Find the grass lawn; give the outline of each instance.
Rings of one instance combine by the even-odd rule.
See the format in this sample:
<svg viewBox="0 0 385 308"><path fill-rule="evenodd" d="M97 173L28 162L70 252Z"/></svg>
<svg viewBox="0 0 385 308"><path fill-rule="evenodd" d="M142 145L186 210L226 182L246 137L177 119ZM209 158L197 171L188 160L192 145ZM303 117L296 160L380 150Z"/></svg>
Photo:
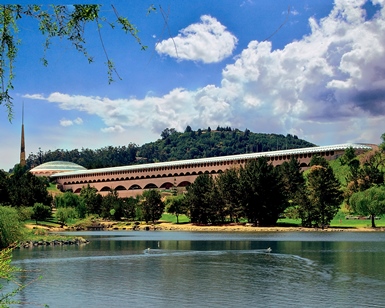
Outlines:
<svg viewBox="0 0 385 308"><path fill-rule="evenodd" d="M362 220L360 219L355 220L351 219L344 218L349 214L344 211L340 210L331 222L330 227L339 228L371 228L371 220L369 219ZM292 219L284 218L278 220L277 223L280 226L291 226L297 227L295 226L301 227L301 219ZM166 213L162 215L160 220L173 223L176 223L176 216L171 214ZM376 227L385 227L385 218L381 216L381 219L375 221ZM189 218L185 215L179 215L179 223L189 223Z"/></svg>
<svg viewBox="0 0 385 308"><path fill-rule="evenodd" d="M167 213L164 213L161 218L160 220L163 221L173 223L177 223L177 219L175 215ZM179 219L178 217L179 223L188 223L190 222L189 218L185 215L179 215Z"/></svg>
<svg viewBox="0 0 385 308"><path fill-rule="evenodd" d="M371 219L348 219L344 218L348 215L345 211L340 210L331 222L329 227L340 228L371 228ZM278 224L282 226L286 225L289 226L301 226L301 219L291 219L285 218L278 220ZM381 219L375 221L376 227L385 227L385 218L381 216Z"/></svg>

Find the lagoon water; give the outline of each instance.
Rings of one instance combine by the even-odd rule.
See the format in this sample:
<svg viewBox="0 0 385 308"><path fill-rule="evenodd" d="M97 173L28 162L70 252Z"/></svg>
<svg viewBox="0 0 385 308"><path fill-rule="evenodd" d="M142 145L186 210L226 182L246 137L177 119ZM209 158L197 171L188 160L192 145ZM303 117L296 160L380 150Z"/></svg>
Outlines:
<svg viewBox="0 0 385 308"><path fill-rule="evenodd" d="M26 276L19 278L25 282L42 275L42 280L35 281L19 294L18 299L28 302L20 307L40 307L45 304L52 308L69 307L352 307L385 307L385 232L313 232L231 233L140 231L109 232L75 233L91 240L90 244L81 246L42 247L16 250L13 255L13 264L28 271ZM267 246L272 248L272 253L266 253Z"/></svg>

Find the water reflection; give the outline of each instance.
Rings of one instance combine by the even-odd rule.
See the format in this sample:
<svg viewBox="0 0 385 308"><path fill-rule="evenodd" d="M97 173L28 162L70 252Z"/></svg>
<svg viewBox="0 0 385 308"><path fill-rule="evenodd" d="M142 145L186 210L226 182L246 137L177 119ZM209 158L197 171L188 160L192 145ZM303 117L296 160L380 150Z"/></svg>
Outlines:
<svg viewBox="0 0 385 308"><path fill-rule="evenodd" d="M48 304L52 307L125 307L137 305L148 307L241 307L245 306L262 307L270 306L277 307L339 307L364 306L385 306L385 300L381 297L385 284L385 267L382 260L385 252L385 236L381 233L362 234L320 233L305 234L295 233L237 234L219 233L148 232L102 233L90 237L91 243L84 246L41 247L28 250L14 251L14 264L27 270L39 270L44 279L31 285L22 293L22 297L32 302ZM266 253L267 246L272 248L272 253Z"/></svg>

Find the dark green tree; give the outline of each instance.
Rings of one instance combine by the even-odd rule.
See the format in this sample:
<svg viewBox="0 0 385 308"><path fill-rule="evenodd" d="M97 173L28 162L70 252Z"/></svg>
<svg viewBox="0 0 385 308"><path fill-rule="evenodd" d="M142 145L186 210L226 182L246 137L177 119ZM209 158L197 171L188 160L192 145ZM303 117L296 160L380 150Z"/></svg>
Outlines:
<svg viewBox="0 0 385 308"><path fill-rule="evenodd" d="M78 207L81 201L78 195L77 195L72 192L68 191L60 195L55 196L55 203L57 208L64 208L69 207L74 208Z"/></svg>
<svg viewBox="0 0 385 308"><path fill-rule="evenodd" d="M309 200L299 205L300 214L303 224L307 226L311 221L313 225L317 225L323 227L329 224L340 208L343 197L339 181L335 176L331 167L326 162L327 166L319 165L313 165L310 170L307 176L306 194ZM309 209L309 204L312 207Z"/></svg>
<svg viewBox="0 0 385 308"><path fill-rule="evenodd" d="M139 206L140 202L140 198L138 197L129 197L125 198L121 198L121 215L127 219L136 219L137 209Z"/></svg>
<svg viewBox="0 0 385 308"><path fill-rule="evenodd" d="M82 219L86 217L87 210L86 206L81 197L80 196L72 192L68 191L61 195L57 195L55 198L55 203L57 208L71 208L75 210L77 214L77 217Z"/></svg>
<svg viewBox="0 0 385 308"><path fill-rule="evenodd" d="M160 219L164 211L165 206L161 198L161 195L159 191L154 189L150 189L143 192L143 197L141 205L143 218L146 222L147 223L151 220L154 224L156 220Z"/></svg>
<svg viewBox="0 0 385 308"><path fill-rule="evenodd" d="M326 168L330 167L329 166L329 164L325 158L318 155L313 155L310 162L310 166L316 166L314 165L322 166Z"/></svg>
<svg viewBox="0 0 385 308"><path fill-rule="evenodd" d="M350 147L346 149L344 154L341 158L340 156L340 161L341 165L349 165L353 159L354 160L355 160L357 156L356 157L355 150L352 148L354 147Z"/></svg>
<svg viewBox="0 0 385 308"><path fill-rule="evenodd" d="M196 179L187 189L186 200L188 208L188 215L192 223L203 224L212 223L213 215L213 204L212 200L213 196L211 193L213 190L215 184L213 179L211 175L207 174L200 174Z"/></svg>
<svg viewBox="0 0 385 308"><path fill-rule="evenodd" d="M166 212L175 215L177 220L177 225L179 222L179 215L187 213L186 198L187 197L183 194L179 194L181 195L176 195L170 196L166 199L165 204Z"/></svg>
<svg viewBox="0 0 385 308"><path fill-rule="evenodd" d="M298 192L305 184L305 179L302 172L299 161L294 157L292 156L288 162L285 161L282 165L281 164L278 168L286 195L288 200L292 201L292 205L296 203L296 197L298 196Z"/></svg>
<svg viewBox="0 0 385 308"><path fill-rule="evenodd" d="M8 175L5 171L1 170L0 171L0 204L9 204L9 199L8 184L9 182Z"/></svg>
<svg viewBox="0 0 385 308"><path fill-rule="evenodd" d="M119 196L117 191L115 190L110 190L107 195L103 196L101 204L101 217L106 218L115 218L119 215L120 215L120 211L121 201L119 200ZM119 216L119 220L120 218L121 216Z"/></svg>
<svg viewBox="0 0 385 308"><path fill-rule="evenodd" d="M385 214L385 186L374 186L366 190L354 193L350 198L350 202L349 203L354 212L361 215L371 215L371 224L372 228L376 228L375 221L375 216L381 216Z"/></svg>
<svg viewBox="0 0 385 308"><path fill-rule="evenodd" d="M32 218L36 220L36 224L38 224L38 221L43 221L51 217L52 213L51 207L45 205L41 203L35 203L33 207L33 213Z"/></svg>
<svg viewBox="0 0 385 308"><path fill-rule="evenodd" d="M86 208L86 212L89 214L96 214L100 215L101 213L101 209L102 197L101 195L97 193L97 189L95 187L91 187L88 183L87 186L83 186L83 187L80 192L80 197L82 201Z"/></svg>
<svg viewBox="0 0 385 308"><path fill-rule="evenodd" d="M19 165L15 165L13 176L10 176L8 183L9 202L11 206L17 207L22 206L32 206L36 203L41 203L47 206L50 206L52 202L52 196L48 193L47 188L49 185L47 178L43 177L38 177L27 171L26 167L22 167Z"/></svg>
<svg viewBox="0 0 385 308"><path fill-rule="evenodd" d="M235 220L237 223L244 215L243 208L241 205L241 197L242 193L240 189L239 180L239 173L237 169L233 168L227 170L219 175L216 179L216 183L218 188L218 194L217 199L220 199L224 207L224 213L230 217L230 221L232 222Z"/></svg>
<svg viewBox="0 0 385 308"><path fill-rule="evenodd" d="M261 157L256 160L248 161L245 166L240 168L240 185L242 193L242 203L246 217L251 222L264 226L274 225L278 219L280 214L287 208L288 204L282 182L278 170L268 163L266 157Z"/></svg>

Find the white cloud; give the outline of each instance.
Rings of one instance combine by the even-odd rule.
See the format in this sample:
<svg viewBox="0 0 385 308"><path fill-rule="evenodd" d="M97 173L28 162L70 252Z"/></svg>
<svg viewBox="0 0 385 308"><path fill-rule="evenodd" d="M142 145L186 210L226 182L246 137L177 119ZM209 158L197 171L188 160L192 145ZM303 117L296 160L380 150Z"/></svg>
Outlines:
<svg viewBox="0 0 385 308"><path fill-rule="evenodd" d="M125 131L125 129L120 125L116 125L114 126L103 128L100 130L104 133L121 133Z"/></svg>
<svg viewBox="0 0 385 308"><path fill-rule="evenodd" d="M292 133L319 144L336 143L350 141L371 141L382 134L385 115L385 12L383 7L369 21L362 7L363 1L350 1L336 0L334 8L328 16L320 20L312 18L308 21L312 32L300 40L292 42L281 49L273 50L270 42L251 41L232 63L223 68L221 86L208 85L193 91L177 88L162 96L148 95L142 99L132 98L114 100L107 98L54 93L43 99L58 105L65 110L77 110L96 115L101 118L107 127L103 131L120 132L130 127L139 127L159 133L168 126L183 131L187 125L197 128L220 125L251 129L258 132ZM232 50L237 39L212 17L204 16L202 23L189 26L175 39L182 58L207 62L216 61ZM208 54L207 41L211 34L222 43L223 36L233 44L225 54L222 47L214 46L213 54ZM174 56L172 42L167 40L157 50ZM42 95L28 95L32 99L42 99Z"/></svg>
<svg viewBox="0 0 385 308"><path fill-rule="evenodd" d="M73 121L72 120L62 119L60 121L60 125L65 127L70 126L74 125L73 124Z"/></svg>
<svg viewBox="0 0 385 308"><path fill-rule="evenodd" d="M237 38L232 34L215 18L207 15L202 15L200 23L192 24L181 30L178 36L159 42L156 46L156 51L160 54L164 54L180 60L185 60L200 61L204 63L210 63L219 62L231 55L237 43Z"/></svg>
<svg viewBox="0 0 385 308"><path fill-rule="evenodd" d="M64 118L60 120L60 125L65 127L74 125L75 124L79 125L83 124L83 120L79 117L75 118L77 119L72 120L66 119Z"/></svg>
<svg viewBox="0 0 385 308"><path fill-rule="evenodd" d="M25 98L40 100L45 100L45 98L43 94L26 94L22 96Z"/></svg>
<svg viewBox="0 0 385 308"><path fill-rule="evenodd" d="M83 124L83 120L79 117L77 117L74 121L74 123L79 125Z"/></svg>

